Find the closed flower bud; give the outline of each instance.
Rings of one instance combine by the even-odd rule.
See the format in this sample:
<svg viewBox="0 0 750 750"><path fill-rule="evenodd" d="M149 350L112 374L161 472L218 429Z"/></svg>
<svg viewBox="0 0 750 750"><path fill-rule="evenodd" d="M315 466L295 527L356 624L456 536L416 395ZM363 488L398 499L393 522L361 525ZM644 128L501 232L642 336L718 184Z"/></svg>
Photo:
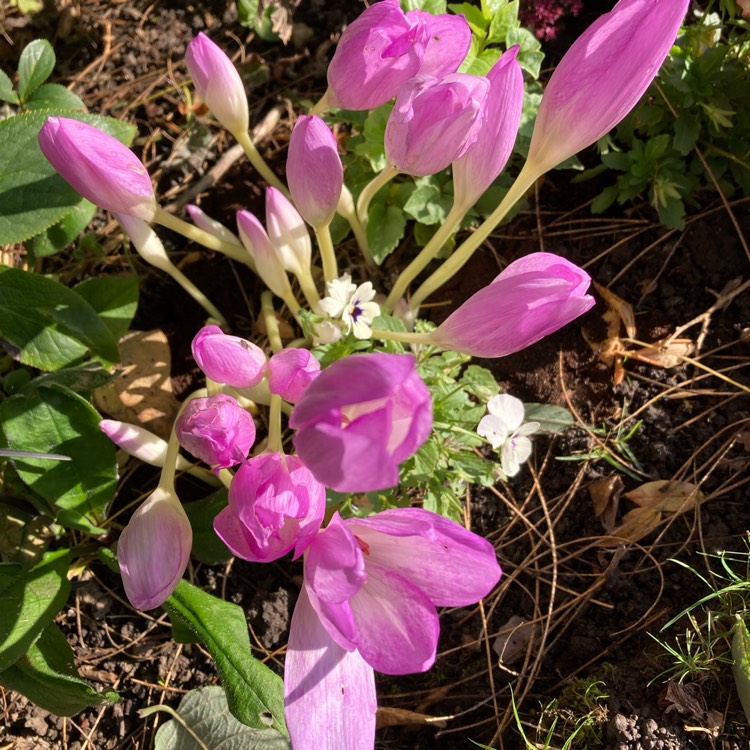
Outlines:
<svg viewBox="0 0 750 750"><path fill-rule="evenodd" d="M140 426L111 419L104 419L99 422L99 427L118 447L129 455L155 467L163 467L166 458L167 448L167 442L153 433ZM179 470L187 470L192 465L183 457L178 455L176 467Z"/></svg>
<svg viewBox="0 0 750 750"><path fill-rule="evenodd" d="M114 213L126 215L149 221L154 218L157 206L153 188L147 170L136 156L120 141L90 125L77 120L61 117L49 117L39 133L38 138L39 145L44 155L57 172L81 195L97 205Z"/></svg>
<svg viewBox="0 0 750 750"><path fill-rule="evenodd" d="M295 403L306 388L320 374L320 363L308 350L299 348L287 348L273 355L270 359L268 365L269 388L271 392L280 395L285 400L291 403Z"/></svg>
<svg viewBox="0 0 750 750"><path fill-rule="evenodd" d="M266 191L266 225L269 238L272 245L281 260L283 267L298 277L306 277L310 275L312 247L309 233L305 223L299 213L287 198L276 188L268 187Z"/></svg>
<svg viewBox="0 0 750 750"><path fill-rule="evenodd" d="M260 382L264 377L267 361L264 353L257 345L238 337L224 334L218 326L210 325L201 329L194 338L192 344L193 357L209 379L238 388L249 388Z"/></svg>
<svg viewBox="0 0 750 750"><path fill-rule="evenodd" d="M436 15L417 9L406 12L406 18L413 22L418 19L423 21L427 28L427 34L428 40L424 58L418 73L435 76L439 78L457 71L469 51L471 43L471 28L463 15L447 13Z"/></svg>

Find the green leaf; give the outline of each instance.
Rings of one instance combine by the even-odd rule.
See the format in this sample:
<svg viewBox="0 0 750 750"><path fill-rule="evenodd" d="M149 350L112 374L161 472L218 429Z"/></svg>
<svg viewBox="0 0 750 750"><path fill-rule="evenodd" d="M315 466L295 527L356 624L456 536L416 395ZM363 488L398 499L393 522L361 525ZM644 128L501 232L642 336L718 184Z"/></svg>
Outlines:
<svg viewBox="0 0 750 750"><path fill-rule="evenodd" d="M697 118L692 114L688 112L681 112L674 122L674 137L673 142L674 148L684 156L688 154L693 148L700 134L700 124Z"/></svg>
<svg viewBox="0 0 750 750"><path fill-rule="evenodd" d="M406 226L406 220L402 211L394 206L388 206L377 200L371 203L366 231L369 247L375 261L379 264L397 247L403 237Z"/></svg>
<svg viewBox="0 0 750 750"><path fill-rule="evenodd" d="M45 373L32 380L24 390L28 392L43 386L61 386L80 395L87 396L93 391L118 377L118 372L111 373L96 362L90 362L78 368L66 368L49 373Z"/></svg>
<svg viewBox="0 0 750 750"><path fill-rule="evenodd" d="M18 86L20 99L24 100L44 82L50 76L55 64L55 56L52 46L47 39L36 39L29 43L21 53L18 70Z"/></svg>
<svg viewBox="0 0 750 750"><path fill-rule="evenodd" d="M177 710L180 719L174 719L159 727L155 739L154 746L155 750L236 750L291 750L291 744L278 732L269 728L260 729L248 727L238 721L230 714L224 690L219 686L209 686L189 691L182 699Z"/></svg>
<svg viewBox="0 0 750 750"><path fill-rule="evenodd" d="M238 20L240 24L248 28L256 28L258 20L259 0L238 0L237 4Z"/></svg>
<svg viewBox="0 0 750 750"><path fill-rule="evenodd" d="M458 4L449 4L448 7L456 14L463 15L471 28L473 36L481 40L484 38L490 22L490 18L485 17L480 8L468 3L462 3Z"/></svg>
<svg viewBox="0 0 750 750"><path fill-rule="evenodd" d="M605 187L600 194L593 199L591 206L591 212L594 214L600 214L607 210L617 199L620 192L619 186L616 184Z"/></svg>
<svg viewBox="0 0 750 750"><path fill-rule="evenodd" d="M180 619L184 625L195 633L213 656L227 692L227 699L231 713L242 723L255 728L271 727L287 735L283 703L283 684L281 678L259 661L252 657L246 620L242 609L236 605L220 600L181 580L174 592L164 604L172 619Z"/></svg>
<svg viewBox="0 0 750 750"><path fill-rule="evenodd" d="M24 103L25 107L30 110L53 109L65 109L86 111L86 106L78 96L61 84L53 83L48 83L42 85L29 96Z"/></svg>
<svg viewBox="0 0 750 750"><path fill-rule="evenodd" d="M120 697L112 691L98 693L91 684L80 678L74 664L74 654L64 635L54 623L50 623L29 650L11 666L0 673L0 684L20 693L42 708L58 716L72 716L86 708L116 702Z"/></svg>
<svg viewBox="0 0 750 750"><path fill-rule="evenodd" d="M78 237L88 225L93 217L96 210L95 205L82 198L61 220L38 235L30 239L27 246L35 258L47 257L62 251Z"/></svg>
<svg viewBox="0 0 750 750"><path fill-rule="evenodd" d="M560 433L575 425L576 421L570 411L563 407L548 404L534 403L526 403L524 406L524 421L529 422L537 422L541 425L539 430L553 434Z"/></svg>
<svg viewBox="0 0 750 750"><path fill-rule="evenodd" d="M738 693L747 721L750 722L750 634L744 622L738 614L734 627L734 632L732 640L733 674Z"/></svg>
<svg viewBox="0 0 750 750"><path fill-rule="evenodd" d="M193 530L193 540L192 555L201 562L211 565L227 561L231 556L231 552L217 535L213 527L213 521L217 514L227 506L228 500L228 492L226 488L221 488L204 499L193 502L185 503L183 507L187 515Z"/></svg>
<svg viewBox="0 0 750 750"><path fill-rule="evenodd" d="M110 331L116 342L126 333L136 312L139 296L139 278L134 275L109 275L92 277L76 285L73 290L86 300L96 312Z"/></svg>
<svg viewBox="0 0 750 750"><path fill-rule="evenodd" d="M468 366L462 378L467 390L475 396L480 402L485 403L500 391L496 380L492 373L485 368L473 364Z"/></svg>
<svg viewBox="0 0 750 750"><path fill-rule="evenodd" d="M114 445L99 429L100 416L86 400L72 392L57 388L44 387L31 394L20 394L8 398L0 404L0 430L10 449L58 453L72 457L70 461L53 461L38 459L14 459L15 467L22 480L36 493L48 501L56 511L67 511L66 521L96 526L104 516L106 508L113 496L117 481L116 452Z"/></svg>
<svg viewBox="0 0 750 750"><path fill-rule="evenodd" d="M12 82L8 75L0 68L0 101L5 101L15 105L19 103L18 97L13 88Z"/></svg>
<svg viewBox="0 0 750 750"><path fill-rule="evenodd" d="M80 359L89 352L107 363L115 362L120 358L116 340L91 306L80 295L54 280L15 268L0 265L0 335L4 340L3 345L21 362L47 371L59 369Z"/></svg>
<svg viewBox="0 0 750 750"><path fill-rule="evenodd" d="M65 602L70 590L70 584L66 576L72 556L68 550L60 550L46 556L44 560L30 571L18 570L19 566L11 565L15 570L10 572L13 581L8 581L8 564L0 564L0 580L7 584L0 593L0 671L5 670L26 653L42 632L51 622Z"/></svg>
<svg viewBox="0 0 750 750"><path fill-rule="evenodd" d="M135 132L134 126L111 118L70 110L35 111L0 120L0 245L25 241L56 223L72 209L81 199L77 192L60 177L43 155L38 145L37 136L46 119L51 115L59 115L85 122L109 133L127 145L131 142Z"/></svg>
<svg viewBox="0 0 750 750"><path fill-rule="evenodd" d="M416 187L404 205L404 211L420 223L427 225L432 225L444 222L451 207L453 201L451 196L443 195L437 185L426 183Z"/></svg>

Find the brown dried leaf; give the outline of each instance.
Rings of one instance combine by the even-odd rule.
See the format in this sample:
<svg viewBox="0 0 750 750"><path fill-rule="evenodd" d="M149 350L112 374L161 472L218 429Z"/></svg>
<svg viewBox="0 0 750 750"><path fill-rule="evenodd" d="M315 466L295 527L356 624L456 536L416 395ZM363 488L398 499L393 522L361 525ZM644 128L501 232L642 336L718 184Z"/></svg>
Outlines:
<svg viewBox="0 0 750 750"><path fill-rule="evenodd" d="M446 720L407 710L393 707L385 707L379 706L377 710L376 719L376 727L379 728L390 726L409 725L429 725L440 728L444 728L448 725Z"/></svg>
<svg viewBox="0 0 750 750"><path fill-rule="evenodd" d="M605 287L600 285L595 282L594 285L609 307L609 311L602 316L609 322L608 332L609 338L616 338L619 334L620 320L624 326L628 338L634 338L636 334L636 329L634 312L631 305Z"/></svg>
<svg viewBox="0 0 750 750"><path fill-rule="evenodd" d="M649 508L655 511L664 512L684 512L690 510L703 499L703 495L695 484L684 482L658 480L648 482L623 495L641 508Z"/></svg>
<svg viewBox="0 0 750 750"><path fill-rule="evenodd" d="M611 536L602 540L601 547L617 547L624 539L632 543L638 542L654 530L662 520L662 513L649 507L637 507L623 516L621 524L611 532Z"/></svg>
<svg viewBox="0 0 750 750"><path fill-rule="evenodd" d="M605 530L609 533L613 530L619 506L620 496L624 488L624 484L620 475L611 475L611 476L596 480L589 485L589 489L596 517L600 520Z"/></svg>
<svg viewBox="0 0 750 750"><path fill-rule="evenodd" d="M512 616L501 629L493 644L493 649L498 655L501 664L511 664L524 656L531 641L535 635L536 627L533 623L528 622L519 616Z"/></svg>
<svg viewBox="0 0 750 750"><path fill-rule="evenodd" d="M679 366L684 363L686 357L690 356L694 350L694 344L692 340L685 338L678 338L671 341L667 338L658 341L646 347L630 352L628 356L651 365L667 369Z"/></svg>

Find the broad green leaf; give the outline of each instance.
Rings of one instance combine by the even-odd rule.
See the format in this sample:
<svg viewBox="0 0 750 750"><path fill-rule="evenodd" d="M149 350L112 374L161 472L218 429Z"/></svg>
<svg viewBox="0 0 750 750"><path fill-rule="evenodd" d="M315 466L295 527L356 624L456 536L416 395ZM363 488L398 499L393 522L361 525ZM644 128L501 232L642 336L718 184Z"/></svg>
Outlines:
<svg viewBox="0 0 750 750"><path fill-rule="evenodd" d="M0 245L24 241L46 229L62 219L81 199L77 192L64 181L44 157L38 145L37 136L41 128L49 116L57 115L79 120L101 129L128 145L136 132L134 126L114 119L73 110L54 109L46 111L36 111L0 120Z"/></svg>
<svg viewBox="0 0 750 750"><path fill-rule="evenodd" d="M483 367L475 365L469 365L466 369L461 381L466 385L466 389L475 396L478 400L484 404L493 396L499 392L499 388L495 378L490 371Z"/></svg>
<svg viewBox="0 0 750 750"><path fill-rule="evenodd" d="M563 407L553 405L536 403L526 403L524 406L524 421L529 422L539 422L541 431L554 434L562 432L576 424L575 419L569 410Z"/></svg>
<svg viewBox="0 0 750 750"><path fill-rule="evenodd" d="M738 693L747 720L750 724L750 634L743 620L738 615L734 628L734 632L732 640L733 674Z"/></svg>
<svg viewBox="0 0 750 750"><path fill-rule="evenodd" d="M275 730L266 728L262 729L248 727L233 717L229 710L224 690L219 686L208 686L189 691L182 699L177 710L180 719L174 719L159 727L153 747L157 750L292 750L288 740Z"/></svg>
<svg viewBox="0 0 750 750"><path fill-rule="evenodd" d="M426 225L432 225L444 222L451 207L453 201L452 197L442 194L438 186L433 184L422 184L412 191L404 206L404 211L417 221Z"/></svg>
<svg viewBox="0 0 750 750"><path fill-rule="evenodd" d="M231 713L245 725L261 729L271 727L287 735L284 716L282 679L261 662L252 657L246 620L242 609L236 605L216 598L181 579L174 592L164 604L172 619L180 619L183 625L192 630L213 656L222 679Z"/></svg>
<svg viewBox="0 0 750 750"><path fill-rule="evenodd" d="M96 526L103 518L108 504L113 496L117 481L116 454L114 445L99 429L100 416L85 399L67 390L43 387L31 394L21 394L8 398L0 404L0 428L6 443L11 449L58 453L71 457L70 461L53 461L38 459L14 459L15 467L22 480L35 492L47 500L56 511L67 511L67 520L75 525L88 524Z"/></svg>
<svg viewBox="0 0 750 750"><path fill-rule="evenodd" d="M85 105L78 96L61 84L53 83L45 83L37 89L28 97L24 103L25 107L30 110L53 109L66 109L86 111Z"/></svg>
<svg viewBox="0 0 750 750"><path fill-rule="evenodd" d="M53 255L63 250L75 240L89 224L96 210L95 205L82 198L58 223L50 227L45 231L29 240L27 247L36 259Z"/></svg>
<svg viewBox="0 0 750 750"><path fill-rule="evenodd" d="M5 670L26 653L42 632L52 621L66 600L71 587L66 575L72 556L68 550L60 550L46 556L44 560L30 571L16 569L13 579L0 593L0 671ZM0 581L4 570L7 565L0 565Z"/></svg>
<svg viewBox="0 0 750 750"><path fill-rule="evenodd" d="M674 147L681 155L685 156L691 151L700 135L700 124L697 117L689 112L681 112L674 122L674 136L673 143Z"/></svg>
<svg viewBox="0 0 750 750"><path fill-rule="evenodd" d="M92 277L76 285L73 290L86 300L96 312L110 331L113 337L117 341L126 333L136 312L139 295L139 278L134 275L109 275Z"/></svg>
<svg viewBox="0 0 750 750"><path fill-rule="evenodd" d="M0 333L5 347L21 362L47 371L59 369L81 359L89 352L109 363L115 362L120 358L116 340L91 306L80 295L54 280L15 268L0 265Z"/></svg>
<svg viewBox="0 0 750 750"><path fill-rule="evenodd" d="M11 666L0 673L0 684L20 693L42 708L58 716L72 716L86 708L116 702L120 697L112 691L98 693L91 684L80 678L74 664L74 654L64 635L54 623L50 623L43 631L38 640Z"/></svg>
<svg viewBox="0 0 750 750"><path fill-rule="evenodd" d="M15 105L19 103L18 97L13 88L12 81L6 73L0 69L0 101L5 101Z"/></svg>
<svg viewBox="0 0 750 750"><path fill-rule="evenodd" d="M366 233L370 250L376 263L380 264L399 244L404 235L406 220L402 211L394 206L388 206L378 201L373 201L370 207Z"/></svg>
<svg viewBox="0 0 750 750"><path fill-rule="evenodd" d="M24 391L28 392L42 386L61 386L80 395L87 396L93 391L118 377L118 373L111 373L105 369L97 362L90 362L78 368L66 368L52 372L43 374L31 381Z"/></svg>
<svg viewBox="0 0 750 750"><path fill-rule="evenodd" d="M213 526L213 521L217 514L227 506L228 500L228 492L226 488L221 488L201 500L187 503L183 505L193 531L192 555L201 562L211 565L226 561L231 557L231 553L215 532Z"/></svg>
<svg viewBox="0 0 750 750"><path fill-rule="evenodd" d="M33 92L50 76L55 64L55 56L52 46L47 39L36 39L29 43L21 53L18 70L18 89L21 100L25 100Z"/></svg>

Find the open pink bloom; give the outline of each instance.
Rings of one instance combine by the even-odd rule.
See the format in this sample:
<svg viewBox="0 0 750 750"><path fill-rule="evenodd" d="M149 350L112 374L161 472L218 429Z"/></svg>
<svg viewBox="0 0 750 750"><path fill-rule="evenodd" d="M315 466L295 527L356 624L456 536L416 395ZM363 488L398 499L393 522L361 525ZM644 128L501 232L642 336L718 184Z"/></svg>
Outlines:
<svg viewBox="0 0 750 750"><path fill-rule="evenodd" d="M265 453L252 458L236 472L229 489L229 505L215 517L214 526L216 533L236 556L255 562L268 562L278 559L293 549L295 558L303 553L319 529L324 517L326 498L325 487L319 483L297 457L276 453Z"/></svg>
<svg viewBox="0 0 750 750"><path fill-rule="evenodd" d="M187 46L185 58L186 65L198 93L221 125L233 134L247 131L249 126L249 113L246 92L239 74L231 60L221 48L201 32Z"/></svg>
<svg viewBox="0 0 750 750"><path fill-rule="evenodd" d="M114 137L78 120L61 117L49 117L40 131L38 137L39 145L45 157L60 175L81 195L97 205L114 213L126 215L149 221L154 218L157 206L153 188L147 170L136 156L122 143Z"/></svg>
<svg viewBox="0 0 750 750"><path fill-rule="evenodd" d="M295 348L287 348L273 355L270 359L268 365L269 388L272 393L281 395L283 399L291 403L296 402L307 387L320 373L320 363L307 349Z"/></svg>
<svg viewBox="0 0 750 750"><path fill-rule="evenodd" d="M179 500L173 493L161 487L157 488L135 512L119 538L117 552L126 595L133 606L141 610L149 610L161 605L170 596L186 569L190 555L192 543L192 531L189 521Z"/></svg>
<svg viewBox="0 0 750 750"><path fill-rule="evenodd" d="M477 602L491 591L501 574L491 543L441 516L420 508L392 509L364 519L342 520L336 513L327 527L314 538L305 555L304 587L292 619L285 671L285 702L287 723L295 750L373 749L375 698L371 683L374 669L391 675L427 671L435 659L440 626L435 606L463 606ZM314 706L326 706L321 720L309 721Z"/></svg>
<svg viewBox="0 0 750 750"><path fill-rule="evenodd" d="M249 388L260 382L265 375L267 360L263 351L253 343L241 338L225 334L217 325L204 326L196 335L191 345L194 358L207 377L217 382L239 388Z"/></svg>
<svg viewBox="0 0 750 750"><path fill-rule="evenodd" d="M485 101L490 88L488 78L457 73L440 78L420 74L403 86L398 95L386 127L385 138L386 161L404 173L416 176L430 175L439 172L465 153L476 140L481 127Z"/></svg>
<svg viewBox="0 0 750 750"><path fill-rule="evenodd" d="M620 0L610 12L601 16L575 41L555 69L547 85L539 108L528 155L529 168L539 173L547 171L596 141L612 129L634 107L654 78L673 44L689 4L688 0Z"/></svg>
<svg viewBox="0 0 750 750"><path fill-rule="evenodd" d="M240 406L234 398L225 394L217 394L206 398L195 398L188 402L175 424L175 431L181 446L194 456L213 467L224 468L238 464L245 460L255 440L256 432L252 416Z"/></svg>
<svg viewBox="0 0 750 750"><path fill-rule="evenodd" d="M561 257L550 253L534 253L513 262L488 285L473 295L441 324L432 334L431 339L440 346L475 356L489 358L502 357L527 347L581 315L593 306L595 301L587 292L591 279L583 270Z"/></svg>
<svg viewBox="0 0 750 750"><path fill-rule="evenodd" d="M341 194L343 183L343 168L338 152L338 144L332 132L322 119L314 115L301 115L296 122L289 144L286 172L289 188L294 204L304 219L315 229L329 224L335 213Z"/></svg>
<svg viewBox="0 0 750 750"><path fill-rule="evenodd" d="M515 45L507 50L488 73L487 77L490 82L490 89L486 99L482 125L478 132L476 142L452 165L455 200L460 205L470 206L477 201L503 170L513 150L521 118L524 95L523 76L517 58L519 47Z"/></svg>
<svg viewBox="0 0 750 750"><path fill-rule="evenodd" d="M417 73L435 76L439 78L457 71L469 51L471 43L471 30L464 16L448 13L436 15L417 9L406 12L406 17L411 21L419 19L426 24L428 32L428 41L423 61Z"/></svg>
<svg viewBox="0 0 750 750"><path fill-rule="evenodd" d="M304 390L292 412L289 423L297 431L293 441L298 455L319 481L340 492L364 492L396 486L399 476L399 464L416 452L429 435L432 424L432 405L429 391L416 371L414 356L405 354L372 353L350 355L331 364Z"/></svg>
<svg viewBox="0 0 750 750"><path fill-rule="evenodd" d="M401 9L398 0L382 0L371 5L352 23L343 32L327 71L328 85L328 102L334 107L356 110L364 110L378 107L393 98L404 83L416 74L423 62L428 42L428 27L419 16L408 17Z"/></svg>

